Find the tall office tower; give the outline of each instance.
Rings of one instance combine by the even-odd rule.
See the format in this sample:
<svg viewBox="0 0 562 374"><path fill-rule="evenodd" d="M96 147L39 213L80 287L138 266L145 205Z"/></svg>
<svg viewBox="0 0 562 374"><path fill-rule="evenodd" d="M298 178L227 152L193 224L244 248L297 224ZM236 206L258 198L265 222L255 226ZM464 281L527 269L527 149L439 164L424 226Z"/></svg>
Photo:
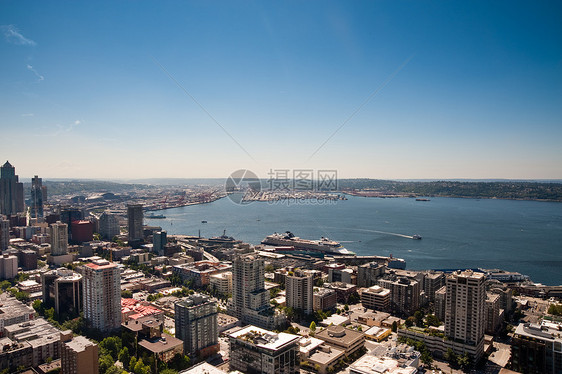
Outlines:
<svg viewBox="0 0 562 374"><path fill-rule="evenodd" d="M165 231L158 231L160 232L155 232L153 235L153 250L154 252L160 254L158 255L163 255L164 253L165 247L167 243L167 232Z"/></svg>
<svg viewBox="0 0 562 374"><path fill-rule="evenodd" d="M83 304L84 316L94 327L99 329L104 332L119 329L121 325L121 301L120 278L120 271L117 265L106 260L97 260L83 266Z"/></svg>
<svg viewBox="0 0 562 374"><path fill-rule="evenodd" d="M59 221L55 223L50 226L51 248L51 255L54 256L64 255L68 253L68 225Z"/></svg>
<svg viewBox="0 0 562 374"><path fill-rule="evenodd" d="M129 241L139 241L143 239L143 204L128 204L128 228L129 232L128 237Z"/></svg>
<svg viewBox="0 0 562 374"><path fill-rule="evenodd" d="M175 336L184 342L184 353L192 355L197 355L201 357L207 357L216 353L219 351L217 308L217 304L208 297L200 294L194 294L180 300L175 303Z"/></svg>
<svg viewBox="0 0 562 374"><path fill-rule="evenodd" d="M11 215L24 211L24 202L23 183L20 183L18 177L15 173L15 168L7 161L0 169L0 214Z"/></svg>
<svg viewBox="0 0 562 374"><path fill-rule="evenodd" d="M31 195L31 216L34 218L43 218L43 199L42 182L42 178L39 178L37 175L32 178Z"/></svg>
<svg viewBox="0 0 562 374"><path fill-rule="evenodd" d="M98 345L82 336L73 336L72 332L69 330L61 332L61 374L97 374L99 370L98 354Z"/></svg>
<svg viewBox="0 0 562 374"><path fill-rule="evenodd" d="M245 323L255 325L267 329L273 329L278 325L284 322L284 317L276 313L269 302L270 298L269 291L264 288L264 260L259 258L253 253L239 256L234 259L233 264L233 292L231 313Z"/></svg>
<svg viewBox="0 0 562 374"><path fill-rule="evenodd" d="M48 201L48 190L47 186L42 186L41 188L42 196L42 200L43 204L46 204Z"/></svg>
<svg viewBox="0 0 562 374"><path fill-rule="evenodd" d="M484 340L486 292L485 283L486 278L485 274L468 270L464 271L457 271L449 275L446 280L446 284L445 329L445 334L450 341L461 343L452 347L456 354L461 354L466 352L473 357L475 362L479 360L483 353Z"/></svg>
<svg viewBox="0 0 562 374"><path fill-rule="evenodd" d="M4 250L8 249L9 245L10 235L10 221L2 218L0 218L0 251L4 251Z"/></svg>
<svg viewBox="0 0 562 374"><path fill-rule="evenodd" d="M285 278L286 294L286 303L288 307L302 310L304 313L309 314L313 312L313 275L300 270L297 270L292 273L292 276L290 272Z"/></svg>
<svg viewBox="0 0 562 374"><path fill-rule="evenodd" d="M106 211L102 213L99 219L99 226L100 234L103 238L108 240L112 240L115 236L120 234L119 220L116 216Z"/></svg>

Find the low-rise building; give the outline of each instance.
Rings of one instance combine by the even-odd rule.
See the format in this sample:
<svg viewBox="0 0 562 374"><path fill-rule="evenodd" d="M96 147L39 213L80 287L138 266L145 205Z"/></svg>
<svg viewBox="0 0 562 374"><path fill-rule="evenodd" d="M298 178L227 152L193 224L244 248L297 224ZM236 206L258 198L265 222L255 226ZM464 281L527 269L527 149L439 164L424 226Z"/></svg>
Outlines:
<svg viewBox="0 0 562 374"><path fill-rule="evenodd" d="M293 374L299 372L299 352L298 348L299 336L285 333L276 333L251 325L229 335L230 353L230 370L238 370L244 373L285 374Z"/></svg>
<svg viewBox="0 0 562 374"><path fill-rule="evenodd" d="M333 346L335 348L344 350L346 356L352 355L363 348L365 343L365 334L361 332L356 331L340 326L333 325L315 334L317 338L325 341L329 345Z"/></svg>
<svg viewBox="0 0 562 374"><path fill-rule="evenodd" d="M232 294L232 289L233 285L232 278L232 272L230 271L220 273L211 275L210 278L210 284L216 291L222 295L226 296Z"/></svg>
<svg viewBox="0 0 562 374"><path fill-rule="evenodd" d="M179 275L183 281L193 280L195 287L204 287L210 284L210 276L219 273L228 271L232 269L231 265L219 262L209 261L198 261L196 262L173 266L173 273Z"/></svg>
<svg viewBox="0 0 562 374"><path fill-rule="evenodd" d="M325 311L333 309L337 306L337 295L336 290L322 287L318 288L314 288L313 295L313 307L314 311Z"/></svg>
<svg viewBox="0 0 562 374"><path fill-rule="evenodd" d="M7 293L2 293L0 296L0 336L3 336L5 327L15 324L19 324L34 319L35 313L34 309L22 303Z"/></svg>
<svg viewBox="0 0 562 374"><path fill-rule="evenodd" d="M312 337L302 337L299 342L299 348L301 367L310 369L320 374L325 374L332 371L339 361L345 357L345 353L342 349L337 349L326 344L322 340Z"/></svg>
<svg viewBox="0 0 562 374"><path fill-rule="evenodd" d="M387 338L387 337L391 335L391 329L382 327L374 326L373 326L366 330L365 333L366 339L374 341L380 342Z"/></svg>
<svg viewBox="0 0 562 374"><path fill-rule="evenodd" d="M166 362L170 361L176 354L183 354L183 341L172 336L164 333L160 336L142 340L138 343L139 347L140 347L158 358L160 360Z"/></svg>
<svg viewBox="0 0 562 374"><path fill-rule="evenodd" d="M361 289L361 302L363 306L369 309L386 312L390 311L390 290L381 287L377 285L375 285L368 288Z"/></svg>
<svg viewBox="0 0 562 374"><path fill-rule="evenodd" d="M336 282L332 283L324 283L323 287L336 291L337 301L341 303L347 303L351 295L357 291L357 286L352 284L340 282Z"/></svg>

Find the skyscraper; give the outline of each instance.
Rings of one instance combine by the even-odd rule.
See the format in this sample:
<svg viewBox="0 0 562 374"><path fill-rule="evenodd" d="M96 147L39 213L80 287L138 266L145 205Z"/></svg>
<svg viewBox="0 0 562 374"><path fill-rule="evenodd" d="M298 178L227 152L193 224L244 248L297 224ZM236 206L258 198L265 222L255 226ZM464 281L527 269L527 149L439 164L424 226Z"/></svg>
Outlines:
<svg viewBox="0 0 562 374"><path fill-rule="evenodd" d="M250 324L267 329L273 329L278 325L284 322L284 316L277 313L272 307L269 301L270 297L269 291L264 288L264 260L253 254L245 254L235 258L233 262L233 287L232 308L230 312L245 323Z"/></svg>
<svg viewBox="0 0 562 374"><path fill-rule="evenodd" d="M43 199L42 182L42 178L39 178L37 175L32 178L31 195L31 216L35 218L43 218Z"/></svg>
<svg viewBox="0 0 562 374"><path fill-rule="evenodd" d="M99 228L101 236L105 239L112 240L115 236L120 234L119 220L116 216L106 211L107 212L103 212L99 219Z"/></svg>
<svg viewBox="0 0 562 374"><path fill-rule="evenodd" d="M105 332L120 328L121 322L121 301L120 278L120 271L117 265L106 260L97 260L83 266L83 303L84 317L95 327Z"/></svg>
<svg viewBox="0 0 562 374"><path fill-rule="evenodd" d="M450 341L453 341L461 344L452 346L455 353L460 354L467 352L476 362L482 356L484 343L485 315L486 292L485 283L486 278L485 274L467 270L465 271L457 271L449 275L446 280L445 330L445 334Z"/></svg>
<svg viewBox="0 0 562 374"><path fill-rule="evenodd" d="M10 235L10 224L9 220L4 219L0 216L0 251L2 251L7 249L9 245Z"/></svg>
<svg viewBox="0 0 562 374"><path fill-rule="evenodd" d="M286 303L288 307L302 310L304 313L309 314L313 312L313 275L309 273L306 273L302 270L295 270L292 274L290 273L285 277L286 295Z"/></svg>
<svg viewBox="0 0 562 374"><path fill-rule="evenodd" d="M50 226L51 248L51 255L56 256L63 255L68 253L68 225L59 221L55 223Z"/></svg>
<svg viewBox="0 0 562 374"><path fill-rule="evenodd" d="M18 177L15 173L15 168L7 161L0 169L0 214L11 215L24 211L24 202L23 183L20 183Z"/></svg>
<svg viewBox="0 0 562 374"><path fill-rule="evenodd" d="M175 336L184 342L184 353L204 357L209 356L219 351L217 311L217 304L208 297L200 294L195 294L180 300L175 303Z"/></svg>
<svg viewBox="0 0 562 374"><path fill-rule="evenodd" d="M128 231L129 229L128 237L129 241L139 241L143 239L143 208L142 204L128 204Z"/></svg>
<svg viewBox="0 0 562 374"><path fill-rule="evenodd" d="M167 232L165 231L158 231L153 234L153 250L154 252L159 254L160 255L164 255L165 245L166 247L167 241Z"/></svg>

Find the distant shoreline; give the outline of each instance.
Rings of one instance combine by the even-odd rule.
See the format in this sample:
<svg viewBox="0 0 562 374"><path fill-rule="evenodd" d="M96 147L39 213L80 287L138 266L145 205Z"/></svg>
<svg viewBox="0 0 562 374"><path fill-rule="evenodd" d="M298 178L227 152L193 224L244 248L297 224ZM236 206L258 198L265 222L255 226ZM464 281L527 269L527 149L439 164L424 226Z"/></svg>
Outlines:
<svg viewBox="0 0 562 374"><path fill-rule="evenodd" d="M414 195L388 194L382 193L379 195L374 195L362 194L359 192L341 191L340 193L347 195L358 197L377 198L443 198L454 198L473 199L477 200L482 199L495 200L503 200L526 201L549 202L555 202L559 203L562 202L562 199L544 199L522 198L496 197L483 196L481 197L470 196L454 195Z"/></svg>

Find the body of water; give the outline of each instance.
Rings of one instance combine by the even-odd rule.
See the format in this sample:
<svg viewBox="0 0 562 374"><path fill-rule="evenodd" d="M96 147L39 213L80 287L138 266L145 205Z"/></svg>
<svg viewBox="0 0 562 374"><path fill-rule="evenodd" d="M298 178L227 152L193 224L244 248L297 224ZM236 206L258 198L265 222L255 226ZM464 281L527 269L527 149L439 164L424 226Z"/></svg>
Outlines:
<svg viewBox="0 0 562 374"><path fill-rule="evenodd" d="M297 236L309 239L318 239L322 236L341 242L345 247L359 255L392 255L406 260L408 269L495 268L516 271L530 276L533 281L551 285L562 285L562 203L484 199L433 198L429 201L422 202L409 198L380 199L349 196L349 200L316 204L301 203L297 204L257 202L245 205L234 204L228 197L211 203L171 209L160 211L168 218L157 220L147 220L148 224L160 226L171 234L197 235L200 229L201 236L210 237L222 235L223 231L237 239L258 245L264 237L275 232L291 231ZM421 235L423 240L413 240L407 237L416 234Z"/></svg>

